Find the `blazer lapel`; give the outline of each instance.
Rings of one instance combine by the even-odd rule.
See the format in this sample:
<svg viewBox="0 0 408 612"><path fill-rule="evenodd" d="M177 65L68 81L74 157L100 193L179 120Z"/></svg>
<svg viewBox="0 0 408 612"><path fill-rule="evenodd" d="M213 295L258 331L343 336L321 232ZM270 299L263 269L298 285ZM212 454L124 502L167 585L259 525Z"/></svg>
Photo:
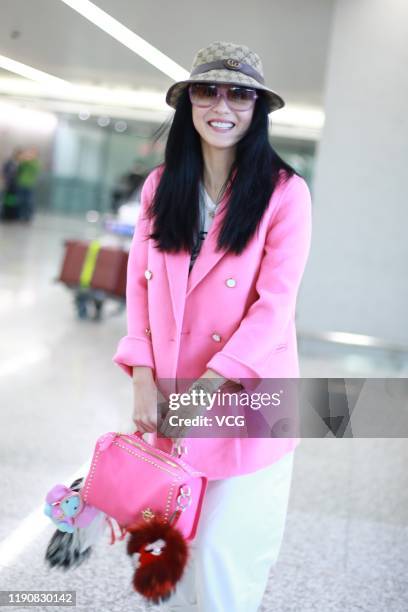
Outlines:
<svg viewBox="0 0 408 612"><path fill-rule="evenodd" d="M213 220L203 244L189 276L187 286L187 297L194 289L205 277L218 262L225 253L225 250L216 251L218 233L226 212L219 209ZM219 206L221 207L225 202L221 201Z"/></svg>
<svg viewBox="0 0 408 612"><path fill-rule="evenodd" d="M174 253L165 252L164 255L171 298L174 316L177 328L181 326L183 314L184 314L184 298L186 291L190 258L190 254L185 251Z"/></svg>
<svg viewBox="0 0 408 612"><path fill-rule="evenodd" d="M226 206L224 206L228 197L228 189L219 205L218 211L215 216L192 269L189 275L189 267L191 254L186 251L175 253L164 252L164 254L174 315L177 327L181 326L184 313L184 309L185 299L205 277L210 271L215 266L225 253L223 250L216 252L217 239L218 233L226 213Z"/></svg>

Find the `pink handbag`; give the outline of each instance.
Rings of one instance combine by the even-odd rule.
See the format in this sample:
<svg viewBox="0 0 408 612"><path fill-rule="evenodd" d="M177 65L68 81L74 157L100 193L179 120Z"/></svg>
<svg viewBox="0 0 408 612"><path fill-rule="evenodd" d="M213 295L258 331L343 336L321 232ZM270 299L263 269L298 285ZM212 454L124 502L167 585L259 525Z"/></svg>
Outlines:
<svg viewBox="0 0 408 612"><path fill-rule="evenodd" d="M83 500L88 504L97 508L116 520L122 529L142 519L148 523L157 513L161 513L168 522L176 526L186 540L192 540L196 532L208 479L204 474L196 470L180 458L169 454L152 446L143 439L141 431L130 434L110 432L100 437L96 444L90 469L81 492Z"/></svg>

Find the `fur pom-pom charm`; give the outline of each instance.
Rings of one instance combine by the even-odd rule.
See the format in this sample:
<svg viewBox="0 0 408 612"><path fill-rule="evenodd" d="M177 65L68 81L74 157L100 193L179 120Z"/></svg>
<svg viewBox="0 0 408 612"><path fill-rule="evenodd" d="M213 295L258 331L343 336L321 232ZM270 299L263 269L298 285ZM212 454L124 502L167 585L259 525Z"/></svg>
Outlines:
<svg viewBox="0 0 408 612"><path fill-rule="evenodd" d="M176 527L165 520L160 514L157 514L147 522L143 521L128 526L127 530L130 534L127 544L127 553L136 561L133 579L133 586L135 590L151 603L158 604L163 602L170 598L183 574L189 555L188 545L180 531Z"/></svg>

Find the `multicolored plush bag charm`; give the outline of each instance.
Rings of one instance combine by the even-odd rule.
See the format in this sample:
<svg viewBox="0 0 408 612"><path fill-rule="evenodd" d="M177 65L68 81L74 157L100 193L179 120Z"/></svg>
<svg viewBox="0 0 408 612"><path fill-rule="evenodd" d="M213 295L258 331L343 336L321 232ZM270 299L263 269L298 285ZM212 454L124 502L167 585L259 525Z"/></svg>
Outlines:
<svg viewBox="0 0 408 612"><path fill-rule="evenodd" d="M62 484L57 484L46 494L46 505L44 509L44 513L51 518L59 531L73 533L76 527L87 527L100 512L99 510L85 503L82 499L80 492L74 490Z"/></svg>
<svg viewBox="0 0 408 612"><path fill-rule="evenodd" d="M45 554L45 561L50 568L57 568L68 570L81 564L89 557L95 544L100 538L111 521L103 512L84 504L80 492L84 478L77 478L68 488L64 485L56 485L47 493L44 513L49 516L57 528L49 542ZM112 544L114 539L112 535Z"/></svg>

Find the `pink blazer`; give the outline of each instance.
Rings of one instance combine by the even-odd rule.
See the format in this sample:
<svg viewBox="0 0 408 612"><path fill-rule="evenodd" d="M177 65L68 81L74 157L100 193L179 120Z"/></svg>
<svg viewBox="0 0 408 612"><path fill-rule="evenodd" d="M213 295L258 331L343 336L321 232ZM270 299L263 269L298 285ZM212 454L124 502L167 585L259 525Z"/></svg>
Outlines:
<svg viewBox="0 0 408 612"><path fill-rule="evenodd" d="M188 252L162 253L155 249L152 240L144 239L151 226L144 212L152 197L163 169L162 165L149 174L142 189L140 214L129 256L127 283L127 335L120 340L114 359L130 376L134 365L151 366L156 380L171 379L171 392L178 392L177 379L197 379L209 368L228 379L297 378L299 373L295 320L296 298L310 249L311 231L311 197L306 181L295 175L285 182L280 180L272 196L259 228L240 256L215 251L217 233L225 213L222 208L227 196L222 201L190 274L189 269L190 256ZM298 445L300 438L185 438L188 449L187 461L207 474L211 480L252 472L272 464ZM167 451L171 450L171 440L151 434L150 442Z"/></svg>

